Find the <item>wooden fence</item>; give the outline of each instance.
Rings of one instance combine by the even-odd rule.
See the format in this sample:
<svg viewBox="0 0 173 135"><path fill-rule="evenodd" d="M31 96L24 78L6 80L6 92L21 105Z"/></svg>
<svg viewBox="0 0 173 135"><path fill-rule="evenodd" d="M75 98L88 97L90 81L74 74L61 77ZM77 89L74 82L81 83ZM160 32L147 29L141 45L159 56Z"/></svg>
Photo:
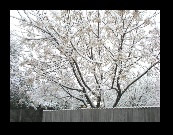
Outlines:
<svg viewBox="0 0 173 135"><path fill-rule="evenodd" d="M56 110L58 111L50 110L43 110L43 117L42 122L160 122L160 107L144 107L142 108L127 108L101 109L87 109L69 110Z"/></svg>
<svg viewBox="0 0 173 135"><path fill-rule="evenodd" d="M43 109L33 110L35 109L10 109L10 122L42 122Z"/></svg>

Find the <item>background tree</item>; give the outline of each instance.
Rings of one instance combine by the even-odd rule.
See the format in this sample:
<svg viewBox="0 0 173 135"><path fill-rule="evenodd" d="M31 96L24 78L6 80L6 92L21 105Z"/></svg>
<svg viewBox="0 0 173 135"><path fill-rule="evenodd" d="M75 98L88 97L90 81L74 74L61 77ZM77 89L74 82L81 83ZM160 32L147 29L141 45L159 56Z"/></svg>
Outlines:
<svg viewBox="0 0 173 135"><path fill-rule="evenodd" d="M130 88L122 97L119 102L118 106L131 107L138 106L160 106L160 78L156 72L156 70L151 70L142 78L130 87ZM152 74L153 75L149 74L149 73L153 73ZM153 72L154 73L156 73L154 76Z"/></svg>
<svg viewBox="0 0 173 135"><path fill-rule="evenodd" d="M22 48L14 37L13 35L14 33L12 30L10 33L10 105L11 109L13 107L18 107L19 100L23 97L24 97L24 91L21 91L20 93L19 88L20 90L19 86L22 82L21 81L20 75L21 75L19 71L19 56L20 52L22 49Z"/></svg>
<svg viewBox="0 0 173 135"><path fill-rule="evenodd" d="M35 107L31 100L30 101L30 97L27 92L32 90L32 85L29 85L27 82L25 74L20 69L20 64L22 56L21 52L23 51L23 48L19 41L21 40L17 39L19 38L13 35L16 35L14 31L11 31L10 34L10 108L22 108Z"/></svg>
<svg viewBox="0 0 173 135"><path fill-rule="evenodd" d="M58 11L43 11L39 10L35 11L24 11L26 10L18 12L19 16L10 16L18 20L19 20L19 27L21 31L18 35L21 39L22 44L28 49L28 56L26 53L22 63L20 64L30 78L29 83L33 84L37 88L30 92L33 101L39 104L44 101L50 104L59 104L60 107L65 103L80 103L89 108L107 107L107 101L105 97L109 97L111 100L111 107L116 107L118 104L121 98L130 88L133 85L152 69L156 66L159 70L160 56L160 29L157 24L155 18L159 13L159 11L153 11L152 15L147 13L150 11L127 10L109 11L75 11L68 10Z"/></svg>

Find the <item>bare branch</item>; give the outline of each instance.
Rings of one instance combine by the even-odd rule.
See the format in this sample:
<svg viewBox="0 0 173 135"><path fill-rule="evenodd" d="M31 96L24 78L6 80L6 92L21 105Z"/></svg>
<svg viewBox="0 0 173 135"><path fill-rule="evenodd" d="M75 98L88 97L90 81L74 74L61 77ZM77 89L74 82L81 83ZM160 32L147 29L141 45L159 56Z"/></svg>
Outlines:
<svg viewBox="0 0 173 135"><path fill-rule="evenodd" d="M25 21L25 19L23 19L13 16L9 16L18 20Z"/></svg>
<svg viewBox="0 0 173 135"><path fill-rule="evenodd" d="M61 85L63 87L64 87L71 90L75 90L79 92L82 92L82 90L80 89L71 88L62 84L58 84Z"/></svg>
<svg viewBox="0 0 173 135"><path fill-rule="evenodd" d="M69 92L66 90L61 86L66 93L68 94L72 97L78 100L83 102L87 108L87 104L84 100L73 95Z"/></svg>
<svg viewBox="0 0 173 135"><path fill-rule="evenodd" d="M80 81L76 73L76 71L72 62L71 64L73 71L74 74L76 78L78 83L83 89L83 91L87 100L90 105L90 106L94 108L95 107L91 101L91 100L88 95L85 89L85 88Z"/></svg>
<svg viewBox="0 0 173 135"><path fill-rule="evenodd" d="M116 65L114 73L114 76L112 81L112 85L111 88L115 87L114 86L115 79L117 70L117 63Z"/></svg>
<svg viewBox="0 0 173 135"><path fill-rule="evenodd" d="M40 40L49 39L47 38L43 38L31 39L27 38L25 39L29 41L30 40Z"/></svg>
<svg viewBox="0 0 173 135"><path fill-rule="evenodd" d="M76 66L78 72L82 81L84 85L88 90L92 92L92 94L96 96L96 95L89 87L84 80L81 73L78 65L76 61L73 59L74 62Z"/></svg>

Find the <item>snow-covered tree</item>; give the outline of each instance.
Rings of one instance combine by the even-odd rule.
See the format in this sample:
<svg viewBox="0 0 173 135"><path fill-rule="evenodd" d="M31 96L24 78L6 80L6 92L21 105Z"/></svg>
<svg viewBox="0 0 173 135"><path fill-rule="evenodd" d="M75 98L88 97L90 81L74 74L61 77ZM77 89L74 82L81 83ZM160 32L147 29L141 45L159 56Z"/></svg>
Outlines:
<svg viewBox="0 0 173 135"><path fill-rule="evenodd" d="M22 49L22 48L19 43L14 37L14 33L12 30L10 33L10 106L13 107L18 107L19 100L20 102L21 100L21 99L25 97L25 94L23 90L21 91L19 90L21 85L23 81L21 77L21 75L19 69L19 58L20 52Z"/></svg>
<svg viewBox="0 0 173 135"><path fill-rule="evenodd" d="M160 76L152 74L153 75L149 75L150 72L154 73L157 70L154 70L150 71L145 75L139 80L131 86L127 92L125 93L124 94L120 100L118 106L128 107L141 106L160 106Z"/></svg>
<svg viewBox="0 0 173 135"><path fill-rule="evenodd" d="M31 91L32 87L32 85L29 85L27 82L27 80L25 74L20 69L20 63L21 61L23 48L19 41L18 37L14 36L17 34L13 31L10 31L10 108L26 108L31 107L36 109L36 108L30 99L30 96L28 95L28 91Z"/></svg>
<svg viewBox="0 0 173 135"><path fill-rule="evenodd" d="M154 68L160 69L160 27L158 26L155 17L159 15L159 11L131 10L111 10L87 11L69 10L57 11L31 10L17 11L19 16L10 16L19 21L19 27L21 31L17 33L23 45L28 50L28 54L24 53L23 62L20 63L21 68L26 72L25 74L28 79L28 84L32 84L34 86L33 90L29 94L33 101L38 104L49 104L53 106L57 105L60 108L66 104L68 104L74 108L78 106L83 105L88 108L111 107L116 107L120 101L121 97L125 95L131 87L146 75L151 69L155 70Z"/></svg>

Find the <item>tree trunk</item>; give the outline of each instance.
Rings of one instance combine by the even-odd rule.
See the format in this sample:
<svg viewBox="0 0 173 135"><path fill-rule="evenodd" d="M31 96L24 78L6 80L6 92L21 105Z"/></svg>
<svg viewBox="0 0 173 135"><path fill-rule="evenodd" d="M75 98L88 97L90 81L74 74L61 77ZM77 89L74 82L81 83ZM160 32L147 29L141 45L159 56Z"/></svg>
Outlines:
<svg viewBox="0 0 173 135"><path fill-rule="evenodd" d="M120 94L118 94L117 98L113 106L113 108L116 107L122 95Z"/></svg>
<svg viewBox="0 0 173 135"><path fill-rule="evenodd" d="M98 98L97 96L97 103L96 108L99 108L100 107L101 97L100 95Z"/></svg>

